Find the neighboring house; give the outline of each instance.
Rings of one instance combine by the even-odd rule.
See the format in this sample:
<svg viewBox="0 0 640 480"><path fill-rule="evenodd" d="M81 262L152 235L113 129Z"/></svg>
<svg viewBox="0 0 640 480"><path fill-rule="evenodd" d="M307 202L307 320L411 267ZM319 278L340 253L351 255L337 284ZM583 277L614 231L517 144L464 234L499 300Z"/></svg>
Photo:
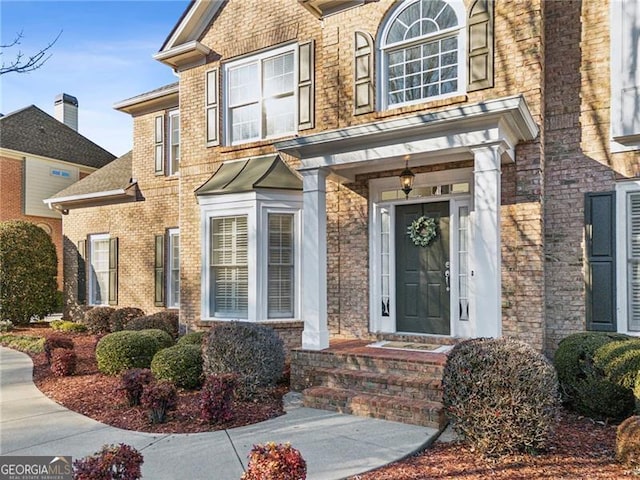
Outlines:
<svg viewBox="0 0 640 480"><path fill-rule="evenodd" d="M638 70L640 10L635 2L493 2L481 0L393 0L338 2L326 0L275 0L251 3L232 1L193 1L155 57L178 72L180 82L119 103L115 108L134 116L133 155L121 159L122 175L114 185L86 179L48 201L55 208L70 211L64 218L65 234L91 268L77 270L77 252L68 252L65 271L72 302L142 307L144 311L179 307L181 324L188 329L206 328L216 321L241 320L269 323L289 333L289 342L316 351L327 347L331 339L517 337L550 354L565 335L586 330L640 333L640 110ZM435 220L438 233L427 247L415 246L406 230L422 216ZM105 192L118 192L105 206ZM107 168L91 176L110 177Z"/></svg>
<svg viewBox="0 0 640 480"><path fill-rule="evenodd" d="M111 162L116 157L77 132L78 124L78 103L76 98L66 94L61 94L55 98L55 118L33 105L0 117L0 221L11 220L24 220L34 223L44 229L52 237L58 256L58 286L62 290L63 278L63 243L61 214L48 208L43 200Z"/></svg>

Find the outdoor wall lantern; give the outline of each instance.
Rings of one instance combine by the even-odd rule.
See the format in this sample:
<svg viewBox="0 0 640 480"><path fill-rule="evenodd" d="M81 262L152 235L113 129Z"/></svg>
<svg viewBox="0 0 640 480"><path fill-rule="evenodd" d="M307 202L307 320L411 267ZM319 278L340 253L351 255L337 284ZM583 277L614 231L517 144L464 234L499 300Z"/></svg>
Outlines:
<svg viewBox="0 0 640 480"><path fill-rule="evenodd" d="M402 190L405 194L407 200L409 195L412 190L413 183L415 175L408 166L408 157L405 157L405 167L399 176Z"/></svg>

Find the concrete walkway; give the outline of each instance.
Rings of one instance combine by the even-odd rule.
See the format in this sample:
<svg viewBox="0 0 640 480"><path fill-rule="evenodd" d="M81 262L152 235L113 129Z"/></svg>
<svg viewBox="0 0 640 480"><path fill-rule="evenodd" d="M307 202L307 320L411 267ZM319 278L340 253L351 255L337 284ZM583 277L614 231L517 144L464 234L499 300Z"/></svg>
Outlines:
<svg viewBox="0 0 640 480"><path fill-rule="evenodd" d="M64 408L41 393L32 382L32 361L28 355L0 346L0 455L13 455L72 456L74 460L96 452L105 444L126 443L138 449L144 455L143 478L154 480L238 480L246 466L248 454L253 444L274 441L280 443L289 442L301 452L307 463L309 480L339 479L367 471L407 456L431 441L438 433L434 429L334 413L300 407L288 409L286 415L253 425L221 431L193 434L154 434L134 432L111 427Z"/></svg>

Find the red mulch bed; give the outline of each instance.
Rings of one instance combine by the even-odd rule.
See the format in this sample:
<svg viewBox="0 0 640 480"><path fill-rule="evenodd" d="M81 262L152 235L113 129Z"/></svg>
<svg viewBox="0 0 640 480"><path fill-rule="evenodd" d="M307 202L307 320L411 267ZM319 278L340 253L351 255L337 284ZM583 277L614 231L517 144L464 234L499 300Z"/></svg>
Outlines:
<svg viewBox="0 0 640 480"><path fill-rule="evenodd" d="M269 419L284 414L282 396L288 392L288 384L279 385L274 392L266 392L255 402L236 402L234 406L234 418L228 422L212 425L205 422L200 418L199 405L199 391L178 390L178 409L169 412L167 422L162 424L151 424L143 407L129 407L125 398L118 390L119 378L104 375L98 372L95 356L95 348L99 337L89 334L63 333L73 339L78 360L75 375L68 377L57 377L51 374L44 353L31 355L34 363L34 382L41 391L61 405L101 422L116 427L129 430L158 433L191 433L211 431L248 425ZM14 334L47 336L56 332L46 327L32 327L12 330Z"/></svg>
<svg viewBox="0 0 640 480"><path fill-rule="evenodd" d="M601 423L563 411L556 432L548 450L540 455L514 455L496 459L484 459L462 442L439 443L409 458L362 475L353 476L350 480L437 480L441 479L474 480L494 479L515 480L543 479L558 480L610 480L636 476L627 469L616 463L614 456L616 425ZM87 334L69 334L73 337L79 361L76 375L71 377L53 377L49 371L44 354L32 355L34 362L34 380L41 390L59 403L104 423L126 429L149 432L168 433L185 433L211 431L251 424L283 414L282 397L288 390L288 385L282 384L276 392L255 403L238 402L235 406L236 417L230 422L212 427L200 420L198 410L198 392L180 391L178 409L170 413L168 423L151 426L142 407L129 407L116 389L119 379L98 373L93 353L98 338ZM16 329L15 334L30 334L46 336L52 333L49 328Z"/></svg>

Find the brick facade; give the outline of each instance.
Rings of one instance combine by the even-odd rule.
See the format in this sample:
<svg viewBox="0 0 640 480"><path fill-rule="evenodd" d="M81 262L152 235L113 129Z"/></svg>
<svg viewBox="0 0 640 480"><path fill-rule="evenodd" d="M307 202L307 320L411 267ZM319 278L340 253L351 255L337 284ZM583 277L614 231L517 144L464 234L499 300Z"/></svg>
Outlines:
<svg viewBox="0 0 640 480"><path fill-rule="evenodd" d="M383 19L395 4L393 0L380 0L318 20L296 2L289 0L273 0L248 6L242 1L225 3L199 41L213 50L204 64L180 71L181 158L180 175L175 179L153 174L153 113L134 117L133 177L137 178L143 202L73 210L63 221L70 248L89 233L107 232L120 238L119 306L137 306L148 312L157 309L153 304L153 236L170 227L180 226L181 322L193 329L207 326L201 319L201 214L194 191L211 177L222 162L276 152L271 140L233 146L225 145L222 106L220 112L222 146L207 147L205 139L205 72L237 57L291 41L315 41L315 128L298 132L301 136L415 114L437 112L492 99L522 95L541 132L537 139L517 145L515 162L503 164L501 181L502 321L503 334L524 340L541 350L552 352L562 336L585 329L583 202L584 192L612 189L617 178L640 176L639 153L610 154L608 141L609 89L608 7L605 2L551 2L533 1L495 2L495 86L442 100L354 116L353 111L353 46L355 30L367 31L375 40ZM328 327L333 338L373 338L369 328L369 179L398 176L396 169L357 176L353 183L327 182L327 289ZM474 166L471 159L454 164L441 163L416 169L416 173ZM283 159L294 171L299 165L298 159L282 154ZM73 274L66 279L65 287L73 293Z"/></svg>

